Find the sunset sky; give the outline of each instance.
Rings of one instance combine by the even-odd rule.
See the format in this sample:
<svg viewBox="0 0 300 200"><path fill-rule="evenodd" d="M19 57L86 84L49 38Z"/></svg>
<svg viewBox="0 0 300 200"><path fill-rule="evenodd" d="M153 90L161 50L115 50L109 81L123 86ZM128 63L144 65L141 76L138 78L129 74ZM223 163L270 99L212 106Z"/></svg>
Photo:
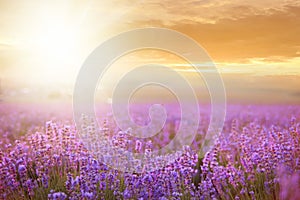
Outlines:
<svg viewBox="0 0 300 200"><path fill-rule="evenodd" d="M216 64L223 78L229 100L233 102L252 100L256 102L295 103L300 103L300 0L294 0L183 0L179 1L169 0L138 0L64 1L6 1L0 0L0 76L2 87L9 87L14 84L29 87L33 85L47 86L52 85L64 85L73 86L78 72L82 64L91 51L104 41L118 33L136 28L149 27L157 27L173 29L188 35L199 43L208 53ZM149 62L162 63L190 74L189 67L172 56L159 52L143 52L124 59L119 65L128 66ZM111 74L116 74L119 68L115 67L115 71ZM115 79L110 74L109 79Z"/></svg>

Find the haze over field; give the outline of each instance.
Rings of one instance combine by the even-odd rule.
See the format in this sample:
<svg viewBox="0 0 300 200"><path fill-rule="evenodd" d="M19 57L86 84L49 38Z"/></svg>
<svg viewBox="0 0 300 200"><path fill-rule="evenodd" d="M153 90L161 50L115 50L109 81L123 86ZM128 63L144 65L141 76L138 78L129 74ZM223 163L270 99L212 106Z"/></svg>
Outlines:
<svg viewBox="0 0 300 200"><path fill-rule="evenodd" d="M65 1L61 2L21 1L15 4L5 1L0 1L0 71L2 99L9 101L24 99L31 101L43 99L64 99L70 101L77 74L84 61L91 51L104 41L118 33L136 28L149 27L160 27L173 29L188 35L204 47L215 63L224 80L228 102L235 102L296 104L300 102L300 5L300 1L279 0L255 1L232 0L220 1L215 0L205 1L186 0L177 2L167 0L162 2L157 0L145 1L103 0L105 1ZM200 90L197 94L201 100L206 101L208 97L204 82L184 60L166 52L145 50L126 55L115 62L100 84L98 94L102 98L111 98L112 88L122 74L138 65L146 63L159 63L173 68L188 78ZM143 96L147 95L155 98L162 95L156 90L150 93L145 89ZM199 63L204 71L209 70L209 66Z"/></svg>

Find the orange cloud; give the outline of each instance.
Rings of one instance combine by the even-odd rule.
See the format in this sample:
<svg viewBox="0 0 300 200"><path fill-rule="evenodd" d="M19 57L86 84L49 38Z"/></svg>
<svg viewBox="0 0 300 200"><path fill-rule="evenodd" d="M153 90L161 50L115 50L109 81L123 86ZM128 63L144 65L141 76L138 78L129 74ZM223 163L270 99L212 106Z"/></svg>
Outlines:
<svg viewBox="0 0 300 200"><path fill-rule="evenodd" d="M236 61L256 57L264 58L278 56L290 58L299 56L300 46L300 7L294 7L288 6L277 10L273 9L267 14L259 14L247 15L242 13L247 13L248 8L232 6L232 17L221 19L212 24L204 23L197 21L197 16L202 16L201 12L193 18L196 20L188 19L182 19L169 25L164 24L163 20L158 23L155 21L151 21L152 26L166 26L184 33L197 40L208 52L216 61ZM148 21L138 21L131 24L134 26L141 26Z"/></svg>

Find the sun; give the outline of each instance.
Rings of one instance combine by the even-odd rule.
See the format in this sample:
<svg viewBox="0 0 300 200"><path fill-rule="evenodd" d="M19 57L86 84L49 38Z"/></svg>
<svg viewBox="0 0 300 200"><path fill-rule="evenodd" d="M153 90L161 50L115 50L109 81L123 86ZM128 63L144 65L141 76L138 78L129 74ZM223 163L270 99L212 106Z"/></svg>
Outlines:
<svg viewBox="0 0 300 200"><path fill-rule="evenodd" d="M73 80L77 68L79 68L82 61L82 37L80 27L71 19L63 15L54 16L49 14L40 15L35 16L42 18L30 27L28 27L28 36L26 40L26 49L28 53L29 63L28 69L31 65L31 69L23 73L25 73L34 76L35 80L50 83L54 81L54 80L62 82L69 82Z"/></svg>
<svg viewBox="0 0 300 200"><path fill-rule="evenodd" d="M22 59L17 59L18 71L23 76L33 81L40 82L48 82L59 81L73 83L80 68L91 51L111 34L115 31L113 28L114 22L130 10L131 6L126 4L126 9L119 12L111 12L111 7L115 4L105 0L101 4L100 8L95 1L71 3L67 1L56 3L44 2L38 3L33 6L28 6L25 10L26 16L17 20L15 26L20 30L16 37L16 48L19 49Z"/></svg>
<svg viewBox="0 0 300 200"><path fill-rule="evenodd" d="M79 39L78 36L78 32L75 28L69 27L65 24L58 22L48 23L48 24L44 26L43 30L39 32L39 34L35 36L34 41L34 47L33 49L37 56L41 56L46 62L50 62L50 64L56 64L58 67L62 65L69 64L76 56L78 43Z"/></svg>

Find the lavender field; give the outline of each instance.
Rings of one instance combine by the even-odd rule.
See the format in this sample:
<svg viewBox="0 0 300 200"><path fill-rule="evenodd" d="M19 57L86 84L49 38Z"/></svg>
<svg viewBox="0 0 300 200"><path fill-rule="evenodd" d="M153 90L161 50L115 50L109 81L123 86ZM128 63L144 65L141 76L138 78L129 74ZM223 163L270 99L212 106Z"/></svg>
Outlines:
<svg viewBox="0 0 300 200"><path fill-rule="evenodd" d="M0 111L0 199L145 199L280 199L300 199L300 106L293 106L229 105L223 130L211 150L204 155L200 153L201 142L209 123L208 111L202 116L197 135L192 145L183 147L181 157L164 167L140 173L132 173L119 171L99 161L94 154L86 149L78 134L70 112L37 110L35 106L16 106L1 104ZM99 117L100 130L115 148L136 151L144 153L146 157L151 156L152 148L156 148L165 143L174 136L175 119L167 121L167 128L163 130L163 136L155 137L148 140L140 140L132 138L124 131L118 131L114 124L104 117Z"/></svg>
<svg viewBox="0 0 300 200"><path fill-rule="evenodd" d="M300 200L300 0L130 0L22 1L0 0L0 200Z"/></svg>

